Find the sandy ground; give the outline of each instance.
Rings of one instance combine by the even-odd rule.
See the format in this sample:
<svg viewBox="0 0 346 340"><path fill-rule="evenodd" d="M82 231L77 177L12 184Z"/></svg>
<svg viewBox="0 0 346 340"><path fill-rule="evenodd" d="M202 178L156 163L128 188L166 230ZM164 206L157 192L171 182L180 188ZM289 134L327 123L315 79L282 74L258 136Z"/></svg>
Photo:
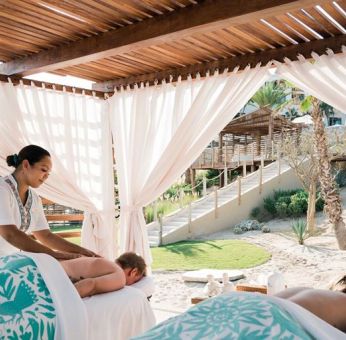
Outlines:
<svg viewBox="0 0 346 340"><path fill-rule="evenodd" d="M273 220L265 224L271 228L271 233L265 233L253 231L240 235L236 235L230 230L220 232L204 236L198 239L241 239L265 248L273 255L270 260L264 264L256 267L243 270L245 277L241 282L251 282L256 281L259 275L277 271L283 274L288 287L299 286L306 286L318 288L327 288L336 277L342 274L346 274L346 251L338 250L336 240L331 227L323 213L317 213L316 220L318 235L309 238L305 241L305 245L299 245L291 230L292 220ZM205 283L185 283L182 279L182 271L154 271L154 276L156 283L156 291L151 301L153 307L162 310L182 312L191 306L190 301L191 297L201 295ZM346 208L346 188L341 192L344 208ZM344 219L346 222L346 209L344 209Z"/></svg>

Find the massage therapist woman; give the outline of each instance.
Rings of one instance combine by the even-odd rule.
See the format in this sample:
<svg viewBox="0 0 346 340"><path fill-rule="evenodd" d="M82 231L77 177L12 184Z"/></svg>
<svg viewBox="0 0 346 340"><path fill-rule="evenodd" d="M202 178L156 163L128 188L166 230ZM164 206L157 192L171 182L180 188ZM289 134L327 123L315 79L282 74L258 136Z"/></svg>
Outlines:
<svg viewBox="0 0 346 340"><path fill-rule="evenodd" d="M20 250L37 253L45 253L50 255L59 260L73 259L82 256L95 256L96 254L89 250L73 244L54 234L50 230L46 219L44 213L41 200L33 189L37 188L46 181L52 168L52 162L49 152L39 146L33 145L28 145L21 150L18 154L7 156L7 165L15 168L13 173L5 177L0 177L0 256L7 255ZM37 241L36 241L29 235L33 235Z"/></svg>

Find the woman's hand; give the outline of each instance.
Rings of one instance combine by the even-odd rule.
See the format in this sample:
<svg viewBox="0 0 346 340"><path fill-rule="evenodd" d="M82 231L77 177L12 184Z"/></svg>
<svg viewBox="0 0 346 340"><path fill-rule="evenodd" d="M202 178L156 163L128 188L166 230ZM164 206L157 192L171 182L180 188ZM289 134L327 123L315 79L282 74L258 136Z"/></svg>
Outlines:
<svg viewBox="0 0 346 340"><path fill-rule="evenodd" d="M57 251L53 251L49 254L52 256L56 259L60 261L63 260L68 260L78 258L82 256L81 254L74 253L70 253Z"/></svg>
<svg viewBox="0 0 346 340"><path fill-rule="evenodd" d="M81 256L92 257L101 257L89 249L87 249L82 247L78 245L72 243L53 233L48 229L44 229L46 230L37 231L33 233L36 238L43 244L52 249L54 249L64 253L75 254L77 258Z"/></svg>
<svg viewBox="0 0 346 340"><path fill-rule="evenodd" d="M84 248L80 247L82 248L77 252L81 255L88 257L101 257L101 256L88 249Z"/></svg>

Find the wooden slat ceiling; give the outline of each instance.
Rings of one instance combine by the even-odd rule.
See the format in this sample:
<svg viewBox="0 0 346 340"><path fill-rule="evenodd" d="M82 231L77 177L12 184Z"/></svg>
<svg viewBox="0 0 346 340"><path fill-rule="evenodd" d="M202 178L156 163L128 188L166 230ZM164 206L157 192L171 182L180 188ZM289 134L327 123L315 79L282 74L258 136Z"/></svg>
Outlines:
<svg viewBox="0 0 346 340"><path fill-rule="evenodd" d="M288 5L281 10L277 10L279 1L267 1L273 5L246 20L246 16L239 16L231 22L221 18L208 26L208 19L201 19L201 29L182 29L173 36L163 35L161 39L159 35L143 45L130 37L121 37L130 40L122 44L131 47L122 50L120 44L110 47L105 58L100 53L100 47L90 60L82 59L84 48L86 54L92 55L88 49L93 43L98 49L98 39L106 36L112 38L112 34L117 31L126 33L128 28L141 28L157 19L172 21L175 14L183 15L187 13L198 13L198 9L214 3L226 4L226 1L176 0L47 0L0 0L0 59L5 63L0 66L0 75L26 75L46 70L63 75L71 75L98 82L112 81L98 86L100 90L111 90L122 83L139 80L151 80L167 70L173 70L190 72L192 66L207 65L218 65L223 62L244 60L249 63L247 56L275 55L273 51L290 51L298 54L300 46L313 46L308 51L330 47L338 50L345 41L346 25L346 0L328 1L280 1ZM80 50L72 62L63 61L63 67L58 63L47 62L47 54L51 58L56 50L56 59L63 60L63 54L74 48L78 43ZM250 0L246 1L234 0L255 13L256 5L265 2ZM37 64L42 54L42 67ZM21 69L21 63L26 66Z"/></svg>

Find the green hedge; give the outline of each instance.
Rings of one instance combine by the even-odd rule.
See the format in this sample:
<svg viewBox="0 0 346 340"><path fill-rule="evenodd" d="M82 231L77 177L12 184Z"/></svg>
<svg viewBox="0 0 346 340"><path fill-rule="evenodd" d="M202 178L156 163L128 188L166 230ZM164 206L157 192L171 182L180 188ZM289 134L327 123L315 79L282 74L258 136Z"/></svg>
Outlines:
<svg viewBox="0 0 346 340"><path fill-rule="evenodd" d="M308 206L308 194L305 190L301 189L296 189L294 190L283 190L275 191L273 195L264 199L264 207L265 211L272 215L272 217L297 217L306 214ZM325 203L318 193L316 203L316 211L322 211Z"/></svg>

